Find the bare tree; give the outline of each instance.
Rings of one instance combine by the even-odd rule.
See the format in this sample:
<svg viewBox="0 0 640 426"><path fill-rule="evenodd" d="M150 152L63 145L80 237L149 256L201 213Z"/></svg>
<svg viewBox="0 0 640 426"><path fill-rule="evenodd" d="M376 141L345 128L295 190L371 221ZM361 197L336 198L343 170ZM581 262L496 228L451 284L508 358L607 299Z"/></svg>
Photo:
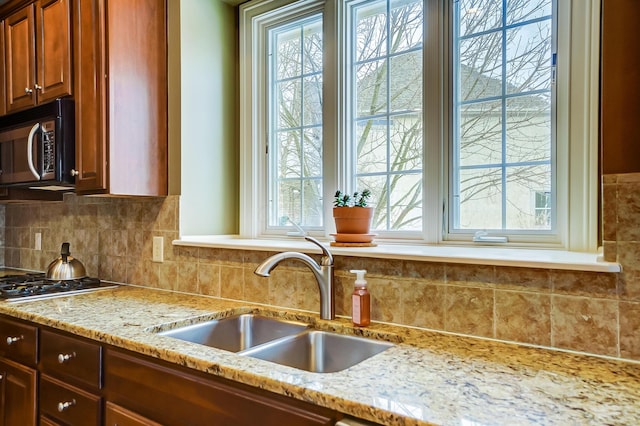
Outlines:
<svg viewBox="0 0 640 426"><path fill-rule="evenodd" d="M458 23L454 41L457 54L455 104L456 141L455 162L458 167L459 206L481 202L505 191L503 173L505 161L510 164L508 183L523 188L545 187L549 177L550 147L550 0L460 0L457 4ZM422 218L423 124L422 120L423 76L423 54L429 61L430 52L423 52L423 1L394 2L388 10L386 2L367 2L356 9L356 19L353 73L355 93L353 142L357 161L356 174L358 188L371 188L375 208L373 229L403 230L420 229ZM284 212L293 197L302 197L298 207L303 216L321 216L321 180L322 136L321 129L322 95L322 33L301 28L299 33L277 44L278 144L277 173L282 182L280 198ZM516 200L507 198L508 208L525 210Z"/></svg>

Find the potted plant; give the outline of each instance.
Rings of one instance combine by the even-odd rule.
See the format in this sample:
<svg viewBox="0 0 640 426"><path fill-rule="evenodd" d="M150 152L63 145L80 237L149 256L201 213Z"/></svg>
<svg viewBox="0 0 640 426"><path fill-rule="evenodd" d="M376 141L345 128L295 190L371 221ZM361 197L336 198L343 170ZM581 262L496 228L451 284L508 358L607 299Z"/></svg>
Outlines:
<svg viewBox="0 0 640 426"><path fill-rule="evenodd" d="M346 194L339 190L335 192L333 213L337 234L356 234L369 235L371 221L374 210L366 205L371 195L371 191L366 189L361 192L356 192L352 195ZM336 241L340 241L337 236Z"/></svg>

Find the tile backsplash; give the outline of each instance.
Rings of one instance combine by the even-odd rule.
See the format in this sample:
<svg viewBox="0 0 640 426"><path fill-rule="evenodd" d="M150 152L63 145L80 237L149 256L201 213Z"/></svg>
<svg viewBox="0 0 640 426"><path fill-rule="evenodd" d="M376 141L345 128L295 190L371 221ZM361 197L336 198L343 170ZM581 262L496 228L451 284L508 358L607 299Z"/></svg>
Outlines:
<svg viewBox="0 0 640 426"><path fill-rule="evenodd" d="M603 180L603 242L605 259L622 263L623 272L618 274L377 259L336 256L336 314L350 315L350 296L354 278L349 269L366 269L372 300L372 319L469 335L578 351L640 361L640 174L606 175ZM179 198L129 198L83 197L68 194L61 203L8 204L0 208L1 242L5 266L42 270L57 256L62 242L70 241L72 254L85 264L88 274L107 280L228 298L318 312L319 295L311 272L295 263L285 263L265 279L252 274L258 263L272 253L257 251L179 247L170 243L178 237ZM152 236L164 236L164 263L152 262ZM34 234L42 233L42 251L34 251Z"/></svg>

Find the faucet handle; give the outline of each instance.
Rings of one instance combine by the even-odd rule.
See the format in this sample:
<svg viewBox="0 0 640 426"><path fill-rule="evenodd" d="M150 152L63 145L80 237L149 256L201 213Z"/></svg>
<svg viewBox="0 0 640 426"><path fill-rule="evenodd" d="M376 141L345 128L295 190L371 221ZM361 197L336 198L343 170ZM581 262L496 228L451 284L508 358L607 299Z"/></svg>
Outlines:
<svg viewBox="0 0 640 426"><path fill-rule="evenodd" d="M303 237L308 241L314 244L320 248L323 254L323 258L322 263L324 266L328 266L333 265L333 258L331 254L326 247L321 244L318 240L313 237L306 235Z"/></svg>

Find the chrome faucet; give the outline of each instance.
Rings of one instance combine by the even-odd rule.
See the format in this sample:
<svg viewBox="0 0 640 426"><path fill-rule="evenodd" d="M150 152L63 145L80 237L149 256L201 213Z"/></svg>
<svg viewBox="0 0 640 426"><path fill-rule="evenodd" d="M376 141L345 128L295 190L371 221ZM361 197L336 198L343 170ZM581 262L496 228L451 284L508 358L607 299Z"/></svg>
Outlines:
<svg viewBox="0 0 640 426"><path fill-rule="evenodd" d="M288 259L297 259L306 265L313 273L317 282L320 294L320 315L322 319L335 319L334 270L334 264L332 255L319 241L314 238L306 235L304 238L318 246L322 251L323 255L319 265L309 256L303 253L295 252L286 252L278 253L267 258L258 266L254 272L257 275L264 277L270 276L270 272L282 261Z"/></svg>

